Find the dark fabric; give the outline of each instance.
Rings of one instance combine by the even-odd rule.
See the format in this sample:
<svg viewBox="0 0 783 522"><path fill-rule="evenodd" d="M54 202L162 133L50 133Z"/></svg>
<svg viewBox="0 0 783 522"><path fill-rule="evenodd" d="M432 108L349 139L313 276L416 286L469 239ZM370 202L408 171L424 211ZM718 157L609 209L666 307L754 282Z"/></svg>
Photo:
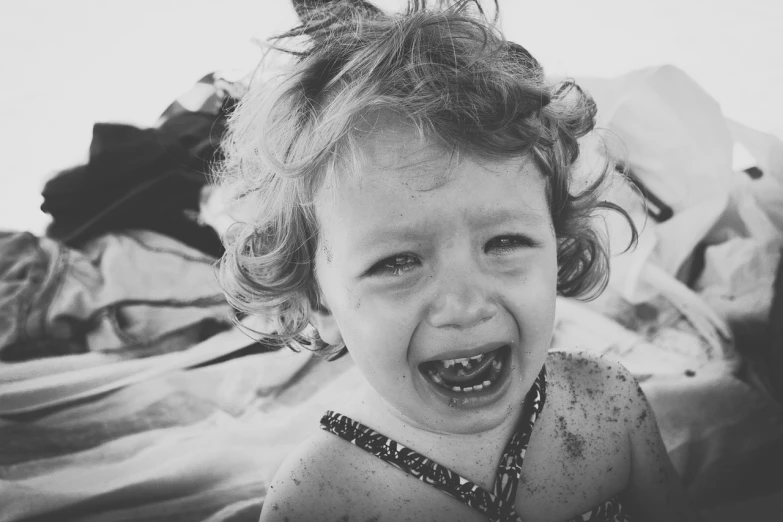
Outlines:
<svg viewBox="0 0 783 522"><path fill-rule="evenodd" d="M63 171L46 183L43 192L44 201L41 209L51 215L53 220L46 234L77 249L87 241L105 233L127 229L146 229L167 235L216 258L223 253L221 242L213 229L198 222L201 190L208 181L209 164L214 160L224 124L211 115L198 113L182 113L173 117L159 128L139 129L128 125L99 123L94 126L88 164Z"/></svg>
<svg viewBox="0 0 783 522"><path fill-rule="evenodd" d="M186 92L166 109L155 128L142 129L126 124L96 123L87 163L61 172L44 185L42 210L54 218L47 231L48 236L77 249L89 240L107 233L131 229L145 229L164 234L214 257L222 256L223 246L216 232L209 226L199 221L202 188L209 182L209 172L213 163L220 160L220 141L225 130L227 118L244 91L244 80L232 81L217 73L210 73L199 80L190 91Z"/></svg>

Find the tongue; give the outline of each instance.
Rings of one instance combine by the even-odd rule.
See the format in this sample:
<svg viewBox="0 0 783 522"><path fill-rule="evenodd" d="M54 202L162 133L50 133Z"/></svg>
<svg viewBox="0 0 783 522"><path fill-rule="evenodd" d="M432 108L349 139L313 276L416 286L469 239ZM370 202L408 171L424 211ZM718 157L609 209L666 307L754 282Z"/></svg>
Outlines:
<svg viewBox="0 0 783 522"><path fill-rule="evenodd" d="M441 376L446 381L450 383L465 383L473 380L487 370L496 357L497 352L493 352L484 356L480 362L472 362L471 367L467 368L458 363L446 368L441 364L434 365L433 370Z"/></svg>

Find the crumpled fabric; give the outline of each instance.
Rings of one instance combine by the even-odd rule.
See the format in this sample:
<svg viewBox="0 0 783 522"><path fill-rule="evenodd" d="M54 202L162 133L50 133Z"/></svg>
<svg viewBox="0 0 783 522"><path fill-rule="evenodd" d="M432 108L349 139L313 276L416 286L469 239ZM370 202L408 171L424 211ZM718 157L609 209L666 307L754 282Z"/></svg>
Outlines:
<svg viewBox="0 0 783 522"><path fill-rule="evenodd" d="M332 363L312 360L308 352L297 354L284 350L239 358L195 369L174 371L116 391L49 411L0 418L0 522L23 520L78 520L115 521L128 520L171 521L244 520L257 522L269 479L288 453L305 437L319 428L308 418L337 396L343 398L352 391L349 387L332 393L326 385L352 365L349 359Z"/></svg>
<svg viewBox="0 0 783 522"><path fill-rule="evenodd" d="M635 71L613 79L579 78L579 84L592 95L598 107L597 127L608 130L620 140L608 142L614 152L626 157L628 166L647 188L673 210L673 218L661 223L643 222L644 233L654 236L655 244L647 256L671 275L677 274L692 254L697 244L706 236L725 208L729 197L729 183L734 174L732 167L732 137L718 103L682 70L670 65ZM622 252L624 245L619 245L615 252Z"/></svg>
<svg viewBox="0 0 783 522"><path fill-rule="evenodd" d="M243 90L243 82L230 80L215 72L205 76L166 109L154 127L144 129L125 124L95 123L87 163L60 172L46 183L42 192L43 200L41 209L53 218L46 235L78 249L86 242L107 233L132 229L145 229L164 234L212 256L219 257L224 250L218 234L199 215L203 189L209 185L212 165L221 159L220 143L226 127L227 118Z"/></svg>
<svg viewBox="0 0 783 522"><path fill-rule="evenodd" d="M676 294L687 297L682 309L704 332L714 330L715 346L728 339L726 331L740 338L736 349L748 349L746 330L763 330L770 310L773 283L783 244L783 143L779 138L750 129L725 118L718 103L681 69L668 65L638 70L613 79L580 78L578 83L593 96L598 106L597 127L604 130L604 141L584 141L586 156L602 151L601 145L624 159L633 177L674 213L667 219L655 219L636 196L625 183L614 183L608 197L631 214L640 233L638 247L625 252L629 236L627 225L613 213L606 216L612 250L610 286L630 302L640 304ZM592 165L588 160L582 162L587 172ZM750 165L756 172L747 172Z"/></svg>
<svg viewBox="0 0 783 522"><path fill-rule="evenodd" d="M318 432L318 420L326 409L337 409L367 383L348 356L332 362L283 350L239 358L195 369L173 371L116 391L50 411L0 418L0 522L59 519L109 522L130 520L257 521L268 486L283 460L308 436ZM783 450L783 416L779 405L730 373L719 354L709 353L693 332L681 330L676 344L670 336L656 344L646 340L652 324L669 324L662 315L655 321L639 310L624 323L633 329L603 327L613 321L605 316L599 325L584 303L560 300L553 349L574 349L573 337L583 340L582 348L634 368L662 429L663 440L694 501L701 507L743 497L751 486L768 479L752 472L775 467L770 450ZM679 366L661 364L661 359L679 360ZM692 375L683 373L682 368L694 368Z"/></svg>
<svg viewBox="0 0 783 522"><path fill-rule="evenodd" d="M129 231L99 237L87 243L82 250L74 250L54 240L25 233L0 233L0 355L4 359L20 359L94 351L106 352L134 350L129 356L151 355L186 348L228 326L229 307L214 276L213 259L168 237L148 231Z"/></svg>

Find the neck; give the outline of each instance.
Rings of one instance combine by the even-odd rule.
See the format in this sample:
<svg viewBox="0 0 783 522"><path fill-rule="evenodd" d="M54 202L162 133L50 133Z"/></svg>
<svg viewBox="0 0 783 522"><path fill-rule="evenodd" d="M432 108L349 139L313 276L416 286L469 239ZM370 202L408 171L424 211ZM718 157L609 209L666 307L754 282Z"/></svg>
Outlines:
<svg viewBox="0 0 783 522"><path fill-rule="evenodd" d="M518 421L522 413L522 400L520 400L520 407L497 426L484 432L460 434L433 431L422 426L402 413L377 394L368 383L358 395L342 408L346 415L384 435L433 460L489 491L492 490L499 463L506 445L516 430Z"/></svg>

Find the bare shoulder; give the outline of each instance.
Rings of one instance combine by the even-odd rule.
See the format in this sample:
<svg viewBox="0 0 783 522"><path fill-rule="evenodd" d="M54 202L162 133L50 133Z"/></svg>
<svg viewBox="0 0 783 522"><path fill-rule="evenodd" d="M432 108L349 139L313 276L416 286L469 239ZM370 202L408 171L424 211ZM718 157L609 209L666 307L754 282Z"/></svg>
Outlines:
<svg viewBox="0 0 783 522"><path fill-rule="evenodd" d="M477 514L457 501L424 484L373 455L326 431L319 431L299 446L284 462L276 474L268 490L261 516L261 521L312 521L321 520L375 522L393 521L442 520L456 521L481 519Z"/></svg>
<svg viewBox="0 0 783 522"><path fill-rule="evenodd" d="M582 383L608 393L617 392L628 386L629 379L633 381L632 375L620 364L590 353L581 351L566 352L562 351L552 351L548 353L547 364L547 370L550 377L570 376Z"/></svg>
<svg viewBox="0 0 783 522"><path fill-rule="evenodd" d="M569 403L565 409L587 417L600 424L601 432L616 426L618 430L626 431L643 420L650 414L644 394L633 375L622 364L585 352L550 352L547 362L548 380L555 400L567 401Z"/></svg>
<svg viewBox="0 0 783 522"><path fill-rule="evenodd" d="M644 421L650 413L643 393L634 377L620 364L588 353L580 352L551 352L547 360L548 400L550 413L556 415L559 436L568 438L570 434L579 434L591 443L598 451L597 458L609 447L615 465L624 465L620 461L630 461L630 443L629 434L634 426Z"/></svg>
<svg viewBox="0 0 783 522"><path fill-rule="evenodd" d="M623 389L633 387L626 370L610 362L587 354L551 352L546 361L547 381L545 406L531 436L518 497L524 498L518 507L532 519L542 519L541 513L548 513L546 520L567 520L585 513L625 490L631 473L631 448L628 436L628 421L634 414Z"/></svg>
<svg viewBox="0 0 783 522"><path fill-rule="evenodd" d="M561 441L563 457L574 463L576 453L584 453L587 458L583 459L583 478L590 484L600 485L605 489L600 496L607 498L609 493L619 493L624 503L636 520L698 520L698 516L689 508L685 493L666 453L654 413L636 379L619 363L582 352L551 352L547 362L548 379L552 403L551 422L555 427L554 439ZM594 475L603 469L603 476ZM574 453L574 447L582 451Z"/></svg>
<svg viewBox="0 0 783 522"><path fill-rule="evenodd" d="M350 505L352 494L348 489L343 487L345 481L329 479L340 474L344 465L344 451L334 438L325 433L318 432L304 441L289 455L278 470L268 489L261 515L261 521L281 521L316 520L324 516L338 521L343 514L335 512L335 508L340 505Z"/></svg>

